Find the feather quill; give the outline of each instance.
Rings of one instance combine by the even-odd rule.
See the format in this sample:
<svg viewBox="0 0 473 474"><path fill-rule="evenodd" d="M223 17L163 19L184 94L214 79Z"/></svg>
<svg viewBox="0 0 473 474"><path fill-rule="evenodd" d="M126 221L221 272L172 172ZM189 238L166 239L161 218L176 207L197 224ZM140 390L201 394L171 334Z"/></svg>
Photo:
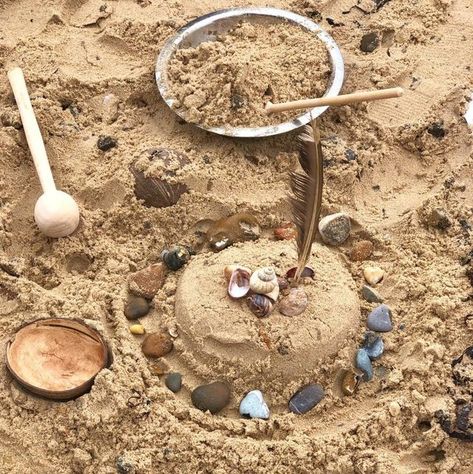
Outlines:
<svg viewBox="0 0 473 474"><path fill-rule="evenodd" d="M311 249L317 233L322 200L323 180L323 166L322 151L320 139L320 132L314 119L311 125L307 125L300 137L300 143L299 162L303 172L292 172L290 185L293 194L290 198L292 209L293 220L298 230L297 244L298 256L298 264L294 280L298 281L311 253Z"/></svg>

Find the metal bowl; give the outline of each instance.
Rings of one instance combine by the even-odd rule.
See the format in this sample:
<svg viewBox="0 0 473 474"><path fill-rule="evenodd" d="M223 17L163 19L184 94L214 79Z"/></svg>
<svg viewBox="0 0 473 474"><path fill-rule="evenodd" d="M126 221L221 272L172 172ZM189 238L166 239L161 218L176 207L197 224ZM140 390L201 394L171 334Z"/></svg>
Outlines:
<svg viewBox="0 0 473 474"><path fill-rule="evenodd" d="M272 8L237 8L217 11L198 18L189 23L166 42L157 59L156 70L156 80L161 95L169 107L183 119L186 120L185 114L173 107L173 98L168 96L168 85L167 70L168 64L177 49L198 46L201 42L213 41L220 35L235 27L241 20L263 23L291 22L313 32L316 37L325 44L330 57L332 71L329 85L324 96L336 96L340 91L344 78L344 65L341 53L333 38L318 25L307 18L284 10ZM262 137L276 135L291 131L306 124L323 113L329 107L323 106L308 111L290 121L275 125L260 127L210 127L200 124L193 124L198 127L216 134L237 137Z"/></svg>

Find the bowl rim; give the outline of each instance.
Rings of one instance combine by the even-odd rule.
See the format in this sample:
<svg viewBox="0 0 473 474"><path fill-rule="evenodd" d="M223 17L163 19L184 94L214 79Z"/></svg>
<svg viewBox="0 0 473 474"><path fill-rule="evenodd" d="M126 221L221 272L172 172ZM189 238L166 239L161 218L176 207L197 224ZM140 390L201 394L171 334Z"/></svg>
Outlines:
<svg viewBox="0 0 473 474"><path fill-rule="evenodd" d="M96 377L102 370L110 365L109 347L102 335L98 331L87 324L82 320L78 318L66 318L57 317L53 318L40 318L25 323L18 327L15 332L6 343L5 356L5 363L12 377L25 389L34 394L50 400L65 401L76 398L84 394L91 388ZM60 390L54 391L41 388L34 385L25 380L17 374L10 364L10 350L15 341L17 333L29 326L38 326L44 325L63 327L70 329L77 330L99 342L102 348L103 364L99 371L89 379L77 386L67 390Z"/></svg>
<svg viewBox="0 0 473 474"><path fill-rule="evenodd" d="M158 55L155 70L155 78L162 98L172 111L187 122L184 116L177 110L172 107L173 99L166 96L167 88L167 81L165 75L168 63L174 53L189 35L210 26L217 20L239 17L266 16L284 19L303 27L312 32L324 43L329 54L332 70L329 85L322 97L337 96L341 89L344 79L344 64L341 52L333 38L319 25L308 18L286 10L267 7L254 7L252 8L231 8L215 11L197 18L191 21L170 38L166 42ZM233 137L251 138L272 136L288 132L307 124L327 110L328 106L314 108L291 120L280 124L261 127L208 127L202 124L188 122L197 127L212 133Z"/></svg>

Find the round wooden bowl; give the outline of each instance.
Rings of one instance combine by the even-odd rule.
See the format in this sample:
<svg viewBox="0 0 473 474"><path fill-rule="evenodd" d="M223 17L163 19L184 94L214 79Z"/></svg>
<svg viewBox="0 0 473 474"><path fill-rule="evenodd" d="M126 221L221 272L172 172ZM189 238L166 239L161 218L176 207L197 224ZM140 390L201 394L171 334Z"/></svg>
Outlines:
<svg viewBox="0 0 473 474"><path fill-rule="evenodd" d="M57 400L67 400L78 397L90 390L96 375L108 365L108 352L106 343L97 332L80 321L58 318L38 320L21 327L6 345L6 364L13 377L26 389L45 398Z"/></svg>

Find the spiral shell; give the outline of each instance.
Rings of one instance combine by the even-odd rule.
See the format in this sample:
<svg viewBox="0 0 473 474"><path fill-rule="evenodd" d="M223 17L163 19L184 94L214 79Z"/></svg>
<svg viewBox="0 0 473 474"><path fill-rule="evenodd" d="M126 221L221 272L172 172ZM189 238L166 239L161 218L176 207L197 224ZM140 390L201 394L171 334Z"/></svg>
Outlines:
<svg viewBox="0 0 473 474"><path fill-rule="evenodd" d="M269 315L273 309L273 303L270 298L264 295L257 294L253 294L247 298L247 304L250 309L256 316L260 318L265 317Z"/></svg>
<svg viewBox="0 0 473 474"><path fill-rule="evenodd" d="M260 294L266 294L271 292L278 284L277 277L272 267L264 267L255 271L252 276L250 282L250 287L253 292Z"/></svg>

